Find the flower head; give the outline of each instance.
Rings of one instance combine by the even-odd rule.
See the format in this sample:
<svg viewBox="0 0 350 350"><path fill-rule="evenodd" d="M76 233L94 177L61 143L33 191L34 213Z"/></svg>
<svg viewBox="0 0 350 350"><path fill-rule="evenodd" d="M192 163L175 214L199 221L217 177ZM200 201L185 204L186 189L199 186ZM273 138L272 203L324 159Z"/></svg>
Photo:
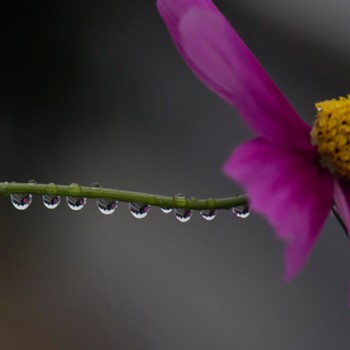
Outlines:
<svg viewBox="0 0 350 350"><path fill-rule="evenodd" d="M302 120L289 102L273 82L257 60L225 18L210 0L157 0L157 7L168 28L177 48L191 69L205 85L230 104L234 106L245 123L257 136L236 148L223 167L225 173L244 187L250 197L250 206L252 210L265 216L275 230L277 237L285 241L285 279L289 280L297 275L304 265L320 233L322 227L331 210L334 202L346 226L350 228L349 204L350 200L350 186L347 181L350 177L349 152L350 146L350 103L349 99L332 100L317 104L318 114L313 130Z"/></svg>

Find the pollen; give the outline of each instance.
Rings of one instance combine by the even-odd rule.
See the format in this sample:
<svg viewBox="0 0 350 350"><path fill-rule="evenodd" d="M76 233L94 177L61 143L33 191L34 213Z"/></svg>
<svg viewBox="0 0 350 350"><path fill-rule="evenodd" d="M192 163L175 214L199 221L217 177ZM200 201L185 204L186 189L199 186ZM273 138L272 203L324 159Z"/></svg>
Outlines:
<svg viewBox="0 0 350 350"><path fill-rule="evenodd" d="M320 161L321 165L328 168L334 175L350 181L350 94L347 98L343 97L322 102L316 103L317 114L311 134L311 143L317 146L320 157Z"/></svg>

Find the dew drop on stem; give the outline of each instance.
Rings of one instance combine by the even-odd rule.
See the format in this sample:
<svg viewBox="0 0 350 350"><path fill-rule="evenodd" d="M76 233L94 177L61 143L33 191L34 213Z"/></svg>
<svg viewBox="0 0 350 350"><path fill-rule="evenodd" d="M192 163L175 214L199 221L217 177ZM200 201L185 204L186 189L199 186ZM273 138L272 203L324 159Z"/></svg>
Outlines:
<svg viewBox="0 0 350 350"><path fill-rule="evenodd" d="M177 208L175 210L175 216L180 222L184 223L188 222L191 218L193 213L193 211L189 209Z"/></svg>
<svg viewBox="0 0 350 350"><path fill-rule="evenodd" d="M80 210L85 206L86 202L86 198L73 197L69 196L67 198L66 196L66 201L69 208L75 211L79 211Z"/></svg>
<svg viewBox="0 0 350 350"><path fill-rule="evenodd" d="M32 195L30 194L19 194L15 193L17 194L10 194L10 199L13 206L18 210L24 210L28 208L32 202Z"/></svg>
<svg viewBox="0 0 350 350"><path fill-rule="evenodd" d="M147 216L149 212L151 207L148 204L131 202L130 204L129 202L129 208L130 212L134 217L138 219L142 219L146 217Z"/></svg>
<svg viewBox="0 0 350 350"><path fill-rule="evenodd" d="M212 221L214 218L215 220L215 218L217 214L217 210L215 209L208 209L206 210L201 210L200 213L201 217L206 220L208 221Z"/></svg>
<svg viewBox="0 0 350 350"><path fill-rule="evenodd" d="M55 209L59 206L60 202L61 201L60 196L56 195L52 195L46 194L42 196L42 200L45 207L49 209Z"/></svg>
<svg viewBox="0 0 350 350"><path fill-rule="evenodd" d="M110 215L114 213L117 208L117 204L118 202L114 200L104 199L98 199L96 202L98 208L101 213L105 215Z"/></svg>
<svg viewBox="0 0 350 350"><path fill-rule="evenodd" d="M248 218L250 214L249 205L240 205L242 206L237 206L232 208L232 213L237 217L243 219Z"/></svg>

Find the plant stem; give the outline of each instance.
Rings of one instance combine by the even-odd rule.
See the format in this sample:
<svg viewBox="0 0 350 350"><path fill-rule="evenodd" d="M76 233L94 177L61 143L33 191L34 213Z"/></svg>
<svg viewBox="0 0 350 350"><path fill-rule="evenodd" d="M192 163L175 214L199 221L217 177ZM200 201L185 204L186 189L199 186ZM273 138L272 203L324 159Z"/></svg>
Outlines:
<svg viewBox="0 0 350 350"><path fill-rule="evenodd" d="M214 209L230 209L234 207L248 204L248 200L246 195L237 195L232 197L220 198L197 199L193 197L188 198L181 195L167 196L105 188L97 187L81 186L77 184L65 185L47 184L4 182L0 182L0 196L5 196L13 193L39 195L55 195L63 197L65 196L108 199L124 202L133 202L146 204L166 208L180 208L197 210Z"/></svg>

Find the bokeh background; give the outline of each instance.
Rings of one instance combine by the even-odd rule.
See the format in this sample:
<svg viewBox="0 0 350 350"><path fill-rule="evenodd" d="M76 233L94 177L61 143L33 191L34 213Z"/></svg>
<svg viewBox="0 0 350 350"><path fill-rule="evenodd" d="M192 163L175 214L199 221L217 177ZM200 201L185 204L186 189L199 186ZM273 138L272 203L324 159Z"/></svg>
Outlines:
<svg viewBox="0 0 350 350"><path fill-rule="evenodd" d="M206 222L196 213L189 223L183 224L154 207L144 220L134 219L122 202L116 213L108 217L100 214L91 199L81 212L72 212L64 202L53 212L44 208L39 197L35 197L30 208L22 213L14 209L7 198L0 199L0 348L5 349L144 349L160 350L263 349L350 349L350 312L347 306L350 249L348 241L335 219L329 219L309 263L299 278L287 285L282 282L282 244L275 239L272 230L262 217L252 214L247 220L238 220L228 211L222 211L213 222ZM199 197L226 196L242 190L222 175L221 166L234 147L251 135L233 110L199 83L177 53L157 13L154 0L115 1L73 1L37 2L4 1L1 6L1 68L0 91L2 180L71 183L86 185L96 181L107 187L171 195L179 192ZM350 6L348 1L297 0L292 2L276 0L219 0L215 3L225 14L305 120L312 124L315 102L350 93L350 52L348 42Z"/></svg>

